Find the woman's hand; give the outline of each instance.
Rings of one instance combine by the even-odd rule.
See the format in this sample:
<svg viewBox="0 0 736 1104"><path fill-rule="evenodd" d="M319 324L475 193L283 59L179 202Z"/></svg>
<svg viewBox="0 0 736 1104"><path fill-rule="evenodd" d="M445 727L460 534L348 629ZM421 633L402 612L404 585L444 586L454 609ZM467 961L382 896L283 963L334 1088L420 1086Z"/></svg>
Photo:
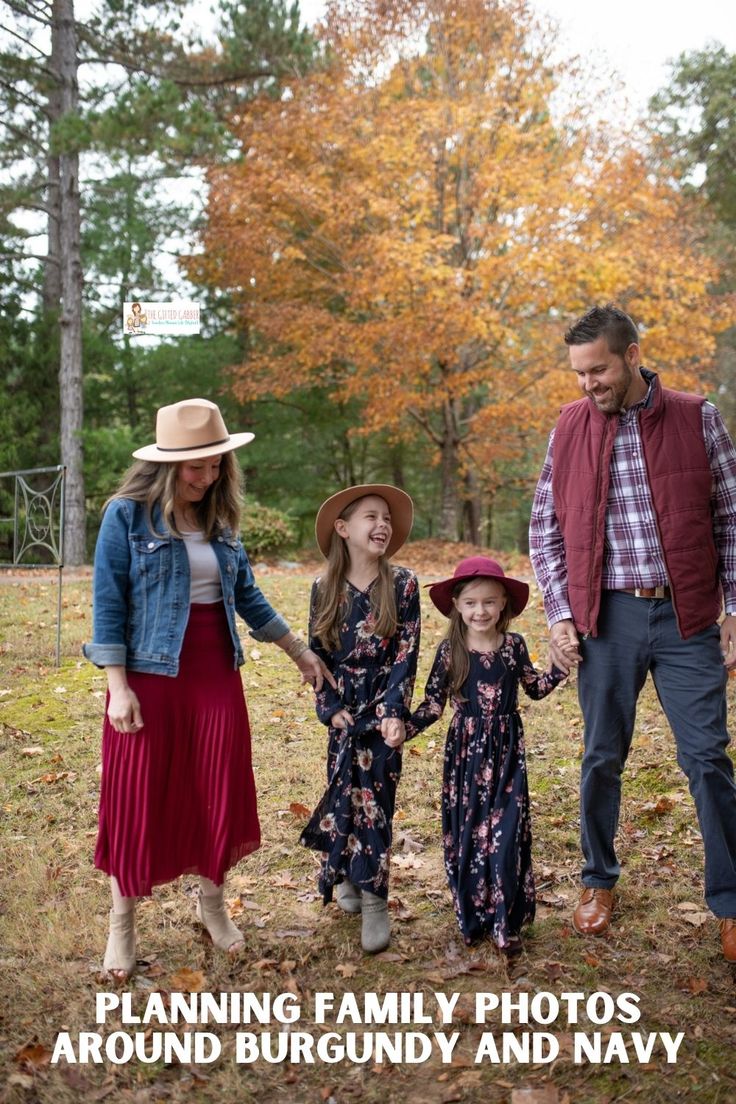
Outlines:
<svg viewBox="0 0 736 1104"><path fill-rule="evenodd" d="M143 720L140 706L137 696L128 684L125 667L107 667L106 672L108 680L109 702L107 712L108 719L114 730L121 733L132 733L140 731L143 727Z"/></svg>
<svg viewBox="0 0 736 1104"><path fill-rule="evenodd" d="M342 709L331 716L330 725L335 728L345 730L351 726L355 722L352 716L347 709Z"/></svg>
<svg viewBox="0 0 736 1104"><path fill-rule="evenodd" d="M302 674L302 681L313 686L316 692L320 691L325 680L336 690L336 683L332 674L323 662L311 649L307 648L295 662Z"/></svg>
<svg viewBox="0 0 736 1104"><path fill-rule="evenodd" d="M387 746L396 749L401 748L406 738L406 730L404 721L398 718L383 718L381 721L381 735Z"/></svg>

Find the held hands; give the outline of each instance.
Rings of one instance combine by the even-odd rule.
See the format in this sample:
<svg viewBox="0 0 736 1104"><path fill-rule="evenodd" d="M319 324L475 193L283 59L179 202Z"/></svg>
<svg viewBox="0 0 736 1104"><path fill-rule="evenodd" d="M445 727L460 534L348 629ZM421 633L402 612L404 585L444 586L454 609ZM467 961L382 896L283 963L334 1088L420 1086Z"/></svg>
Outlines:
<svg viewBox="0 0 736 1104"><path fill-rule="evenodd" d="M578 666L582 660L579 648L579 638L573 622L569 620L564 620L554 623L550 630L550 657L553 664L568 676L572 668ZM733 660L736 662L736 655Z"/></svg>
<svg viewBox="0 0 736 1104"><path fill-rule="evenodd" d="M324 663L312 650L307 648L296 661L297 666L302 674L302 681L313 686L316 692L320 691L325 680L335 689L336 683L333 676Z"/></svg>
<svg viewBox="0 0 736 1104"><path fill-rule="evenodd" d="M383 718L381 721L381 735L387 746L396 749L400 749L406 738L406 730L404 721L398 718Z"/></svg>
<svg viewBox="0 0 736 1104"><path fill-rule="evenodd" d="M726 615L720 627L721 651L725 667L730 670L736 667L736 614Z"/></svg>

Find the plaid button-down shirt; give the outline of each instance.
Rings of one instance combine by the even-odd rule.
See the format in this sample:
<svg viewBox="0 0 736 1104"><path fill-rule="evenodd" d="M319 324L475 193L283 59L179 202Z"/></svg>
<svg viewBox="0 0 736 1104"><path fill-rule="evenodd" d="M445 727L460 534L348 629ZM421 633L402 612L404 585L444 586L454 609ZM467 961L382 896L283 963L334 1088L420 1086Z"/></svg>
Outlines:
<svg viewBox="0 0 736 1104"><path fill-rule="evenodd" d="M639 411L651 402L652 388L658 385L653 374L642 369L642 373L650 384L645 399L620 414L611 460L601 584L603 589L623 589L664 585L668 582L645 466L639 428ZM702 406L703 434L712 474L711 507L715 545L719 555L719 571L727 613L736 612L736 451L718 409L706 400ZM553 429L533 503L530 526L530 557L542 593L549 625L571 617L567 587L567 574L563 539L555 512L552 494Z"/></svg>

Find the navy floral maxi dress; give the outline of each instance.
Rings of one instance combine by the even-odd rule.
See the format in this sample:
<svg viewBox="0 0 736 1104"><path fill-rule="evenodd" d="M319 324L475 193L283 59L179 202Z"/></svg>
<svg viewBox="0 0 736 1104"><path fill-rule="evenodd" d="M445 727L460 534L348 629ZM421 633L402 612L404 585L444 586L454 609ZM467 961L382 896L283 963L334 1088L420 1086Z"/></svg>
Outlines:
<svg viewBox="0 0 736 1104"><path fill-rule="evenodd" d="M402 763L402 750L388 747L381 736L380 724L383 717L407 720L415 680L420 633L419 585L413 571L400 567L392 567L395 582L398 629L392 638L380 638L373 633L370 597L374 582L363 592L346 582L345 613L340 629L341 646L337 652L328 652L312 634L318 579L313 586L310 613L310 647L322 658L338 682L336 691L327 682L316 696L317 715L329 730L327 773L328 786L300 839L305 846L324 853L319 885L325 904L331 900L334 885L347 878L356 886L380 897L387 898L393 812ZM345 708L355 720L347 731L330 726L332 715Z"/></svg>
<svg viewBox="0 0 736 1104"><path fill-rule="evenodd" d="M458 922L467 944L489 935L501 950L509 946L524 924L534 919L535 893L531 855L532 840L523 729L518 707L519 683L531 699L545 698L565 676L562 672L540 673L533 667L522 635L506 632L501 649L491 652L470 651L470 672L459 696L452 699L453 715L446 739L442 793L442 827L446 871ZM449 693L450 644L445 640L440 644L426 685L425 698L406 725L409 738L433 723L441 716Z"/></svg>

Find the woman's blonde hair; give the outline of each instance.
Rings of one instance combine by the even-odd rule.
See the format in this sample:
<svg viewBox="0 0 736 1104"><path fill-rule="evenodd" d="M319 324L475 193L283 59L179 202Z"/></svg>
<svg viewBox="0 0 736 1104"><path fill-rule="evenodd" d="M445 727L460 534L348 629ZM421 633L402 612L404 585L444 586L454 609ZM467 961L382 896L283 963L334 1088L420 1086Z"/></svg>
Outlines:
<svg viewBox="0 0 736 1104"><path fill-rule="evenodd" d="M181 536L175 522L174 507L179 462L163 463L138 460L125 473L118 488L104 504L103 511L111 501L123 498L146 504L152 532L154 508L158 506L168 531L177 537ZM238 536L242 503L242 473L232 450L222 454L219 475L207 490L201 501L191 505L199 525L208 541L226 529Z"/></svg>
<svg viewBox="0 0 736 1104"><path fill-rule="evenodd" d="M454 602L449 617L449 624L446 639L449 644L449 669L448 669L450 693L460 700L465 700L461 695L462 688L468 677L470 670L470 656L466 641L466 627ZM505 633L513 616L507 589L503 586L506 602L495 627L498 633ZM482 576L478 576L462 580L453 590L453 598L457 598L467 586L478 581ZM494 578L501 586L500 580Z"/></svg>
<svg viewBox="0 0 736 1104"><path fill-rule="evenodd" d="M330 651L337 651L340 646L340 625L349 613L350 599L346 584L350 561L346 541L334 530L331 535L326 571L318 582L313 622L311 629L313 635L319 639L323 647ZM395 635L398 624L394 579L390 561L382 555L379 560L379 573L370 595L370 610L373 633L383 639ZM341 519L348 520L362 499L358 498L349 504L340 515Z"/></svg>

